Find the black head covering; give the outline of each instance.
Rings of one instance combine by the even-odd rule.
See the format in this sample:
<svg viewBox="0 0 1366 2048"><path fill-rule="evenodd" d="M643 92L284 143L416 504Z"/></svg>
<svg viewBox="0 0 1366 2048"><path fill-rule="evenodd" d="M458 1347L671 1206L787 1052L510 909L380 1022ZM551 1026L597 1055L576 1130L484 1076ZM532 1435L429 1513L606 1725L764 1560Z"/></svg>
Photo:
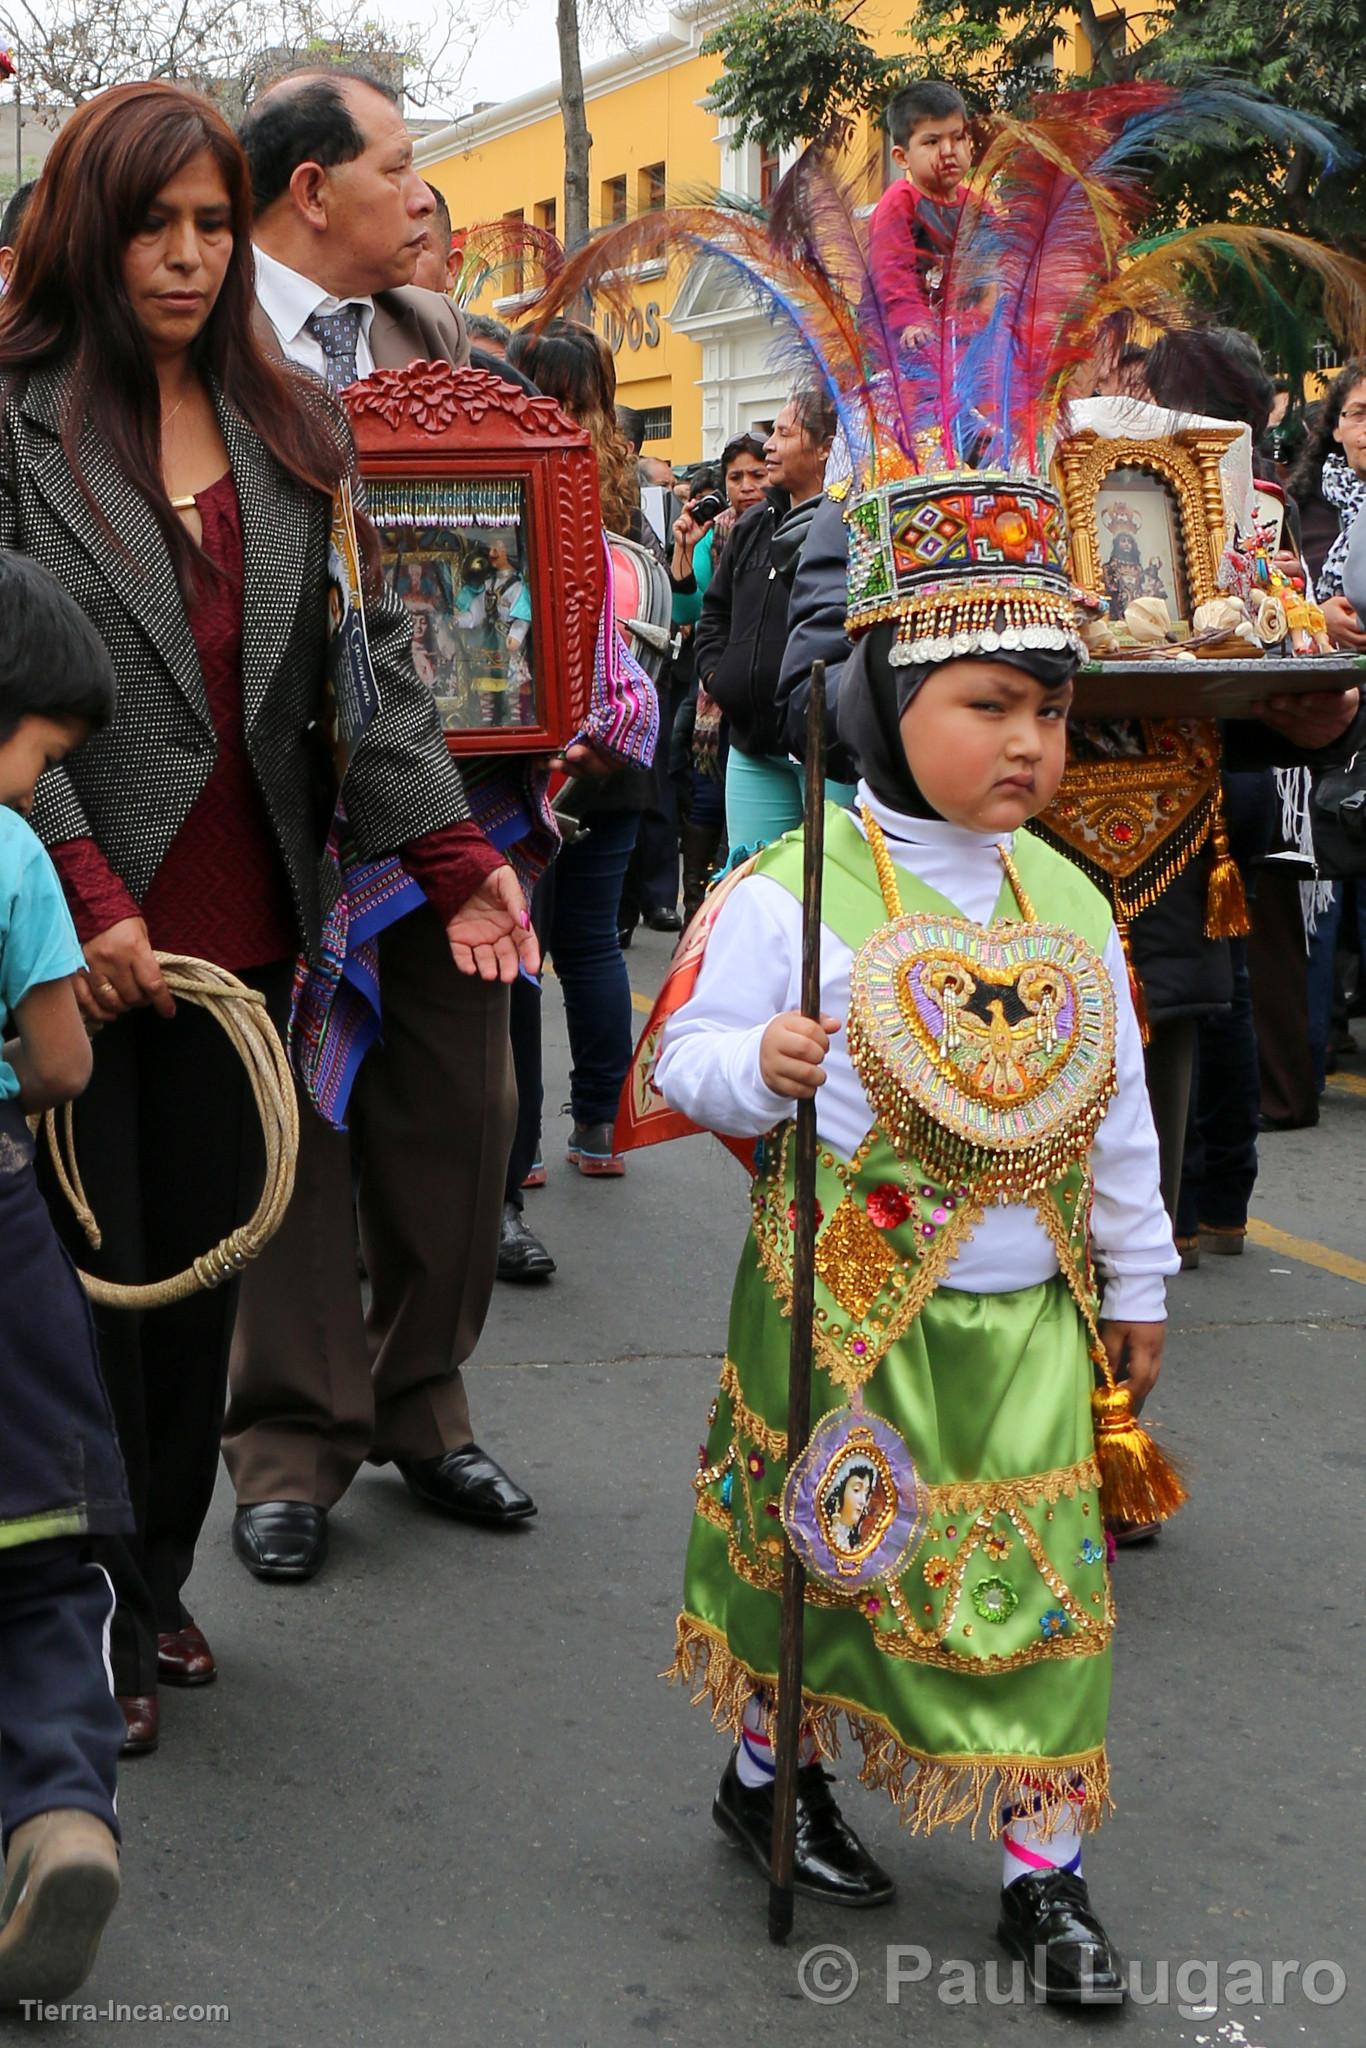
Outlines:
<svg viewBox="0 0 1366 2048"><path fill-rule="evenodd" d="M888 659L898 630L893 622L879 625L860 637L841 675L836 707L837 736L855 757L861 775L880 802L905 815L933 820L941 816L922 795L905 755L900 729L901 717L921 686L939 664L930 663L893 667ZM972 658L1001 662L1024 670L1046 687L1056 687L1073 677L1080 662L1071 651L1047 649L1004 650Z"/></svg>

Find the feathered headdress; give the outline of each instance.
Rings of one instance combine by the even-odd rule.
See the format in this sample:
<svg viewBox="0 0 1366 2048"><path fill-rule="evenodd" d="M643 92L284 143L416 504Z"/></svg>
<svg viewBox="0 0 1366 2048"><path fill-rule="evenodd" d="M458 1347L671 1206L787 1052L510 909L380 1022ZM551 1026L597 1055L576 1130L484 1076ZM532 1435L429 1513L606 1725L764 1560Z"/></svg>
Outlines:
<svg viewBox="0 0 1366 2048"><path fill-rule="evenodd" d="M849 631L857 633L884 619L900 622L894 663L1034 646L1080 651L1063 512L1046 474L1070 384L1103 335L1136 318L1163 329L1183 322L1175 293L1187 273L1208 276L1233 260L1257 272L1284 255L1324 278L1326 316L1352 340L1366 331L1366 267L1295 235L1243 227L1197 228L1144 245L1138 238L1158 161L1197 134L1251 126L1327 157L1332 131L1253 96L1218 87L1193 94L1142 82L1044 96L1029 119L999 118L961 196L929 299L926 333L908 340L894 329L856 186L848 174L843 132L810 146L780 185L768 212L723 197L662 210L602 231L567 260L532 312L540 322L584 291L626 307L636 264L682 251L738 274L773 323L796 383L822 385L837 408L852 473L845 512L850 531Z"/></svg>
<svg viewBox="0 0 1366 2048"><path fill-rule="evenodd" d="M450 294L463 309L472 303L491 282L507 295L552 288L564 266L564 249L552 230L510 216L474 224L460 233L460 265Z"/></svg>

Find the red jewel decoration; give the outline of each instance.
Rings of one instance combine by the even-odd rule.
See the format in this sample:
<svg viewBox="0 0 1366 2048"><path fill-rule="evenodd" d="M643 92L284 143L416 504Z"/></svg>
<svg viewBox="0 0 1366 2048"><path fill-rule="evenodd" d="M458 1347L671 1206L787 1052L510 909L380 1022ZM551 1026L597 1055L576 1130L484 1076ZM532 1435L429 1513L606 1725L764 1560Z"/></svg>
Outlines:
<svg viewBox="0 0 1366 2048"><path fill-rule="evenodd" d="M817 1200L814 1207L814 1224L817 1231L821 1228L824 1219L822 1206ZM787 1214L787 1220L789 1228L795 1230L796 1226L796 1206L794 1201L788 1205Z"/></svg>
<svg viewBox="0 0 1366 2048"><path fill-rule="evenodd" d="M866 1207L869 1218L880 1229L891 1230L903 1223L910 1213L910 1200L903 1188L894 1183L883 1183L871 1191L867 1198Z"/></svg>

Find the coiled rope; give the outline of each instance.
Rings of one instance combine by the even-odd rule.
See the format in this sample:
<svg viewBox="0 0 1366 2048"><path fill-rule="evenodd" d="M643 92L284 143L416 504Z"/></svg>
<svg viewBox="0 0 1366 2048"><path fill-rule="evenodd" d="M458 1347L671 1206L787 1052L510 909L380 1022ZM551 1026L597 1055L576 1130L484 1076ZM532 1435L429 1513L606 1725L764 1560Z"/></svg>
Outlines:
<svg viewBox="0 0 1366 2048"><path fill-rule="evenodd" d="M157 954L170 993L210 1011L246 1065L263 1135L267 1162L261 1196L251 1217L177 1275L141 1284L118 1284L83 1272L79 1275L89 1297L101 1306L141 1310L172 1305L235 1276L261 1251L281 1222L293 1190L298 1141L298 1117L295 1090L285 1050L267 1012L264 997L224 969L191 957ZM72 1103L62 1109L60 1135L57 1113L49 1110L42 1120L57 1179L91 1247L99 1250L103 1236L88 1201L75 1157Z"/></svg>

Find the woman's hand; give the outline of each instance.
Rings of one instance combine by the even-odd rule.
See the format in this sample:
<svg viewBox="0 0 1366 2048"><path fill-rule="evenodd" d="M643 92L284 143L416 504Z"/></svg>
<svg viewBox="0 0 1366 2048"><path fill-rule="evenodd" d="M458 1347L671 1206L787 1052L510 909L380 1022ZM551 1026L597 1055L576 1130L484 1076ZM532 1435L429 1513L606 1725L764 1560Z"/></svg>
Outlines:
<svg viewBox="0 0 1366 2048"><path fill-rule="evenodd" d="M809 1099L826 1080L823 1064L833 1034L840 1028L838 1019L825 1015L815 1022L798 1010L777 1015L765 1029L760 1044L760 1073L770 1091L787 1099Z"/></svg>
<svg viewBox="0 0 1366 2048"><path fill-rule="evenodd" d="M1100 1331L1110 1365L1117 1381L1128 1387L1134 1411L1139 1411L1156 1383L1160 1372L1167 1326L1165 1322L1151 1323L1115 1321L1102 1321Z"/></svg>
<svg viewBox="0 0 1366 2048"><path fill-rule="evenodd" d="M706 529L695 521L690 511L685 509L672 526L672 535L676 549L680 549L690 556Z"/></svg>
<svg viewBox="0 0 1366 2048"><path fill-rule="evenodd" d="M521 887L512 869L505 864L493 870L445 928L455 964L462 973L475 974L486 981L514 982L523 967L533 976L540 966L539 945L530 924Z"/></svg>
<svg viewBox="0 0 1366 2048"><path fill-rule="evenodd" d="M149 941L146 924L141 917L122 919L102 932L84 946L87 974L76 979L77 998L84 1016L94 1024L108 1024L132 1009L151 1005L165 1019L175 1015L175 1004Z"/></svg>
<svg viewBox="0 0 1366 2048"><path fill-rule="evenodd" d="M615 772L624 764L592 740L583 739L573 743L551 761L552 769L568 775L585 775L599 780Z"/></svg>
<svg viewBox="0 0 1366 2048"><path fill-rule="evenodd" d="M1345 596L1339 594L1326 599L1322 606L1327 631L1335 646L1355 653L1366 652L1366 633L1356 609Z"/></svg>

